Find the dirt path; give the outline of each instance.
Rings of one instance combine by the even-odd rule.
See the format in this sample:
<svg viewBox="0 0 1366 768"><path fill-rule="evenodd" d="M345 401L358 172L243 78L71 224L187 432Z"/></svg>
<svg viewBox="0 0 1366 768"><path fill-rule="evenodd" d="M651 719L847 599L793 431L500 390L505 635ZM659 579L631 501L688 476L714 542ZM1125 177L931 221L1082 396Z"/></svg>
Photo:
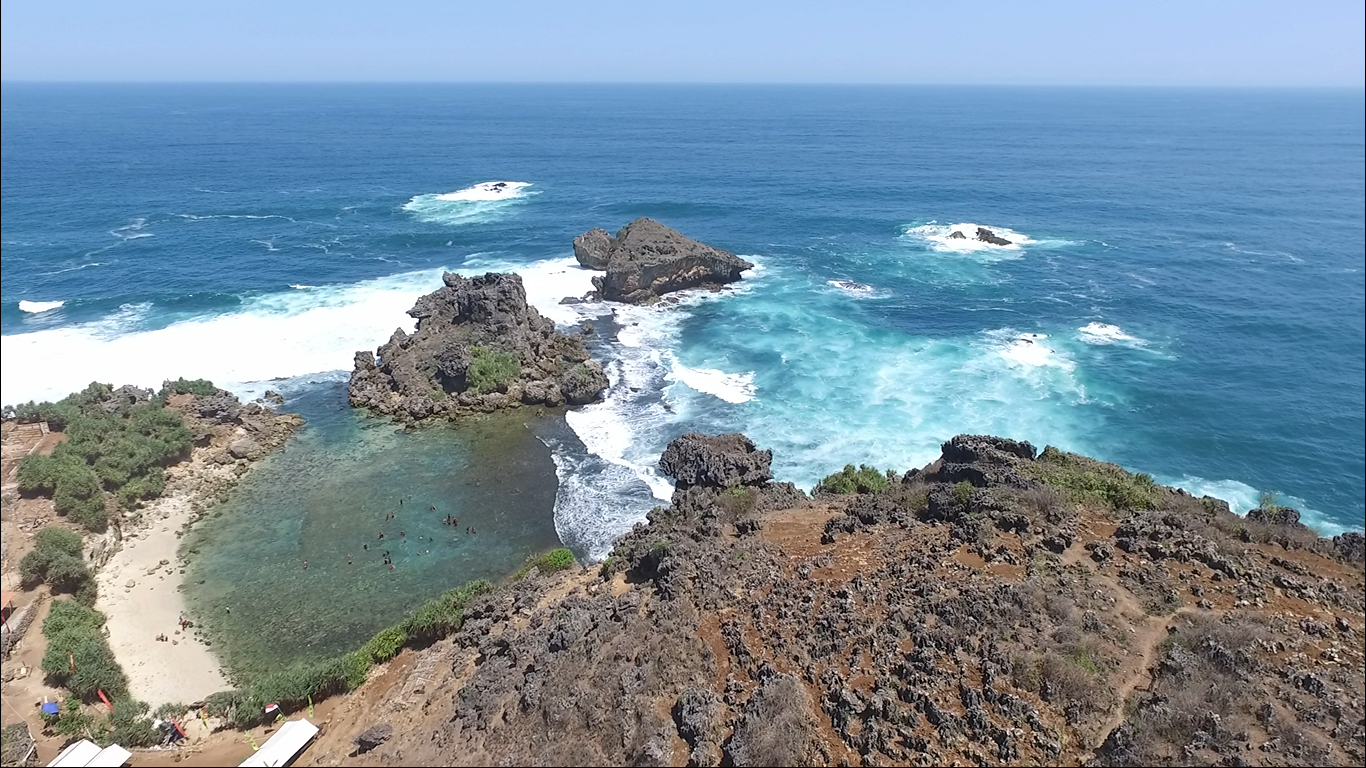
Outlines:
<svg viewBox="0 0 1366 768"><path fill-rule="evenodd" d="M1163 616L1150 616L1137 598L1114 577L1093 568L1078 546L1063 555L1062 562L1068 566L1081 566L1088 570L1092 579L1105 587L1115 602L1114 610L1117 616L1129 624L1132 654L1127 655L1111 679L1115 702L1110 713L1098 726L1091 739L1092 744L1082 763L1089 761L1111 732L1124 722L1127 700L1134 691L1146 688L1152 681L1151 671L1160 647L1177 618L1195 610L1189 606L1183 606L1171 614Z"/></svg>

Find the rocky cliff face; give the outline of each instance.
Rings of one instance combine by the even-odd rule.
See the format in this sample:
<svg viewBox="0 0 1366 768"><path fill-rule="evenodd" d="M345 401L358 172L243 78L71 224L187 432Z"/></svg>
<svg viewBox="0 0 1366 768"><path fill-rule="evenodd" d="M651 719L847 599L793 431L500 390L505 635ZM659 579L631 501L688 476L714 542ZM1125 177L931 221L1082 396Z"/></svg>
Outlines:
<svg viewBox="0 0 1366 768"><path fill-rule="evenodd" d="M350 403L407 421L491 411L524 404L573 405L595 401L609 384L600 364L590 359L580 336L562 334L528 302L519 276L491 273L471 279L447 272L441 289L420 298L408 314L419 321L411 336L400 329L375 353L357 352L349 389Z"/></svg>
<svg viewBox="0 0 1366 768"><path fill-rule="evenodd" d="M517 581L470 605L461 631L427 650L396 659L381 685L339 710L309 757L320 765L350 754L352 737L381 720L395 725L392 738L347 764L803 765L826 764L1360 765L1366 756L1363 698L1363 567L1360 534L1321 540L1284 510L1241 518L1216 499L1198 499L1088 458L993 437L960 435L944 444L942 459L875 492L813 499L770 478L770 456L741 435L688 435L669 445L660 466L678 480L673 501L625 536L600 568Z"/></svg>
<svg viewBox="0 0 1366 768"><path fill-rule="evenodd" d="M622 228L615 237L600 229L594 229L576 238L573 243L575 255L580 264L590 269L605 270L606 274L592 279L602 299L637 304L651 303L666 293L697 287L715 288L739 280L743 271L752 269L754 265L726 251L704 244L649 218L639 218Z"/></svg>

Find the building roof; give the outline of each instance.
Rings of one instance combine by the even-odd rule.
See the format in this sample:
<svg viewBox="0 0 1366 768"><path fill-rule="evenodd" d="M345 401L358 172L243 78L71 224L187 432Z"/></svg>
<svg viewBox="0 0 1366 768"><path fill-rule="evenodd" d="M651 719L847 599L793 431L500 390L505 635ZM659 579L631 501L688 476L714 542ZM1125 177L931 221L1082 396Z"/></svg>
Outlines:
<svg viewBox="0 0 1366 768"><path fill-rule="evenodd" d="M306 747L319 732L319 728L306 719L301 719L284 723L255 753L240 764L239 768L284 766Z"/></svg>
<svg viewBox="0 0 1366 768"><path fill-rule="evenodd" d="M112 745L102 749L95 743L83 739L69 745L52 761L48 764L49 768L116 768L125 764L131 755L129 751L118 745Z"/></svg>

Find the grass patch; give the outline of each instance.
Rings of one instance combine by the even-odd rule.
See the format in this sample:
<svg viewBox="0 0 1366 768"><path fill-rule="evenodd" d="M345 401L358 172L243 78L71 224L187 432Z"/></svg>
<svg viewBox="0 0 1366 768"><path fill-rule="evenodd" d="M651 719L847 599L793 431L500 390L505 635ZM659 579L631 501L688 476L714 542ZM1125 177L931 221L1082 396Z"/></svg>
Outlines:
<svg viewBox="0 0 1366 768"><path fill-rule="evenodd" d="M449 591L420 607L404 622L380 631L358 650L339 656L268 673L254 680L244 689L218 692L208 698L206 705L212 713L226 717L236 728L245 729L268 722L265 706L272 703L279 705L282 714L298 710L329 696L354 690L364 683L372 666L390 660L406 646L430 644L455 632L462 625L464 610L471 600L492 590L491 582L479 580ZM541 556L556 562L562 559L556 550Z"/></svg>
<svg viewBox="0 0 1366 768"><path fill-rule="evenodd" d="M1070 501L1076 503L1101 503L1119 510L1150 509L1155 507L1157 487L1150 475L1130 473L1116 465L1099 461L1047 446L1035 462L1023 462L1020 467L1025 473L1061 492Z"/></svg>
<svg viewBox="0 0 1366 768"><path fill-rule="evenodd" d="M493 350L480 346L473 346L471 350L473 359L467 371L468 388L479 394L485 394L497 391L506 391L507 387L520 376L520 362L516 356L501 350Z"/></svg>
<svg viewBox="0 0 1366 768"><path fill-rule="evenodd" d="M576 561L571 551L566 548L558 548L543 554L529 558L526 564L519 569L513 576L513 580L518 580L527 576L533 569L537 569L540 573L545 574L567 569L572 567Z"/></svg>
<svg viewBox="0 0 1366 768"><path fill-rule="evenodd" d="M890 469L886 474L875 467L861 464L856 469L854 465L848 464L839 472L827 476L814 487L811 495L828 494L843 495L859 493L868 493L880 491L886 488L894 477Z"/></svg>

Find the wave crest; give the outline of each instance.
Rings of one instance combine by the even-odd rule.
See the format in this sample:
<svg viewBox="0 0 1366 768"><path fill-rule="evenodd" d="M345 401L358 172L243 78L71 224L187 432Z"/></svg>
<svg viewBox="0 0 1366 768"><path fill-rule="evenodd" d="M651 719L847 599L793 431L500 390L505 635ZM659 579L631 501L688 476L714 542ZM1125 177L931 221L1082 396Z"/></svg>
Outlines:
<svg viewBox="0 0 1366 768"><path fill-rule="evenodd" d="M48 312L59 308L63 306L65 302L61 300L51 301L34 301L22 300L18 302L18 307L22 312L34 314Z"/></svg>
<svg viewBox="0 0 1366 768"><path fill-rule="evenodd" d="M1110 345L1119 344L1137 346L1145 345L1145 341L1127 333L1115 325L1097 322L1091 322L1078 329L1078 339L1088 344L1097 345Z"/></svg>

